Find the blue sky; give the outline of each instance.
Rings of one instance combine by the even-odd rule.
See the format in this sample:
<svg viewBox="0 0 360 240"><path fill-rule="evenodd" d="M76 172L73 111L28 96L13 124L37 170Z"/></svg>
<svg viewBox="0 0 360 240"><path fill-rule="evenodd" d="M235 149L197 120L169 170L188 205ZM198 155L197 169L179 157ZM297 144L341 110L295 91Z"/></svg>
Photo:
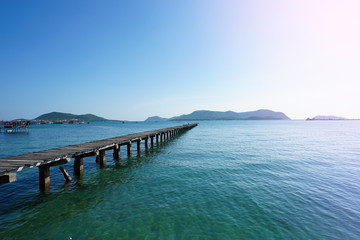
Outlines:
<svg viewBox="0 0 360 240"><path fill-rule="evenodd" d="M360 98L358 92L360 88L360 27L360 3L356 1L313 0L295 1L290 0L218 1L213 0L171 1L84 1L0 1L0 56L1 106L0 119L34 118L41 114L53 111L67 112L79 114L91 113L110 119L142 120L154 115L169 117L202 109L222 111L232 110L239 112L266 108L283 112L292 118L302 119L320 114L330 114L360 119Z"/></svg>

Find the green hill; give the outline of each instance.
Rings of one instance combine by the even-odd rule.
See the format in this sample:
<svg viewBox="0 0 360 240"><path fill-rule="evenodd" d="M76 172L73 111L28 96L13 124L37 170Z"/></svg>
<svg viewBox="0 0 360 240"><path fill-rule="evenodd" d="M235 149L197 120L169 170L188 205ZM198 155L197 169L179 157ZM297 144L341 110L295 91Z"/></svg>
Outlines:
<svg viewBox="0 0 360 240"><path fill-rule="evenodd" d="M189 114L185 114L180 116L173 117L169 119L157 117L158 116L148 118L146 121L162 121L166 120L175 121L188 121L192 120L196 121L201 120L287 120L291 119L284 114L285 113L279 112L275 112L270 110L260 109L261 110L246 112L241 112L239 113L231 111L224 112L218 111L211 111L205 110L195 111Z"/></svg>
<svg viewBox="0 0 360 240"><path fill-rule="evenodd" d="M216 111L209 111L205 110L195 111L190 114L184 115L179 116L171 118L170 120L287 120L291 119L284 114L285 113L279 112L275 112L271 110L261 109L256 111L242 112L239 113L231 111L224 112Z"/></svg>
<svg viewBox="0 0 360 240"><path fill-rule="evenodd" d="M152 116L154 117L149 117L144 121L157 121L155 122L164 121L168 121L168 119L166 118L162 118L158 116Z"/></svg>
<svg viewBox="0 0 360 240"><path fill-rule="evenodd" d="M52 112L50 113L46 113L34 119L37 120L56 121L67 120L76 119L84 121L93 122L99 122L112 121L92 114L88 114L78 115L67 113L56 112Z"/></svg>

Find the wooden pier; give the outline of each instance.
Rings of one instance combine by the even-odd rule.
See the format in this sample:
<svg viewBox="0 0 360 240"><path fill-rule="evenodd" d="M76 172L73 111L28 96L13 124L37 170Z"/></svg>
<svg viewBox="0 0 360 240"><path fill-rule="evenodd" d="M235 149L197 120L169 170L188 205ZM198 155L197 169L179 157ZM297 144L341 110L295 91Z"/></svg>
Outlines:
<svg viewBox="0 0 360 240"><path fill-rule="evenodd" d="M4 133L28 133L29 131L29 127L31 123L30 121L24 120L18 120L16 121L5 122L1 122L4 126ZM1 132L1 127L0 129L0 134Z"/></svg>
<svg viewBox="0 0 360 240"><path fill-rule="evenodd" d="M16 172L27 168L38 167L39 171L39 186L41 190L47 190L50 186L50 167L65 164L70 162L70 158L74 158L74 175L80 178L83 174L83 158L97 155L96 160L101 167L105 166L105 151L113 150L113 155L115 159L120 159L120 146L126 146L128 156L131 156L132 152L132 143L136 142L137 152L140 153L141 147L141 141L144 141L145 148L148 148L149 140L152 147L154 144L154 138L157 144L166 140L167 140L180 133L190 129L198 125L198 123L190 124L162 129L127 135L100 140L57 148L36 152L29 153L0 159L0 184L3 184L16 181ZM65 169L61 169L65 177L67 176Z"/></svg>

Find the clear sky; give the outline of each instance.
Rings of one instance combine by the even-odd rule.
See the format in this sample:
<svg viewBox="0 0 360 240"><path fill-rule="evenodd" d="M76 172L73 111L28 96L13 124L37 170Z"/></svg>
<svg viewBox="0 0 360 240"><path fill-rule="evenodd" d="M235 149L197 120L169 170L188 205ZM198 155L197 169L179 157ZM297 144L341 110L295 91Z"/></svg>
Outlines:
<svg viewBox="0 0 360 240"><path fill-rule="evenodd" d="M265 109L283 112L293 119L299 119L328 114L360 119L360 0L354 0L193 0L95 1L91 0L73 1L2 0L0 4L0 119L7 120L18 118L34 118L44 113L56 111L80 114L91 113L110 119L143 120L152 115L170 117L198 110L234 111L238 112Z"/></svg>

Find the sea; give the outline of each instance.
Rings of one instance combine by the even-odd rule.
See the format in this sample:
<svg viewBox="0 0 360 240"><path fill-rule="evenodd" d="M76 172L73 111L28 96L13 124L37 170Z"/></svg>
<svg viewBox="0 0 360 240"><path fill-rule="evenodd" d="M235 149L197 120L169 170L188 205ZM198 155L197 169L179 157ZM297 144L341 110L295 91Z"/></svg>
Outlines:
<svg viewBox="0 0 360 240"><path fill-rule="evenodd" d="M37 167L17 172L18 181L0 186L0 239L188 239L360 239L360 121L258 121L244 120L240 121L200 121L198 126L171 139L147 149L142 146L139 154L134 145L132 157L127 157L126 147L121 146L121 160L113 159L111 150L106 153L106 167L100 168L93 157L84 158L84 176L78 180L73 173L73 160L64 166L74 180L67 183L58 167L51 167L51 192L40 192L38 185L38 171ZM32 125L28 134L0 134L0 157L4 157L145 131L181 125L186 122L121 122L51 125Z"/></svg>

